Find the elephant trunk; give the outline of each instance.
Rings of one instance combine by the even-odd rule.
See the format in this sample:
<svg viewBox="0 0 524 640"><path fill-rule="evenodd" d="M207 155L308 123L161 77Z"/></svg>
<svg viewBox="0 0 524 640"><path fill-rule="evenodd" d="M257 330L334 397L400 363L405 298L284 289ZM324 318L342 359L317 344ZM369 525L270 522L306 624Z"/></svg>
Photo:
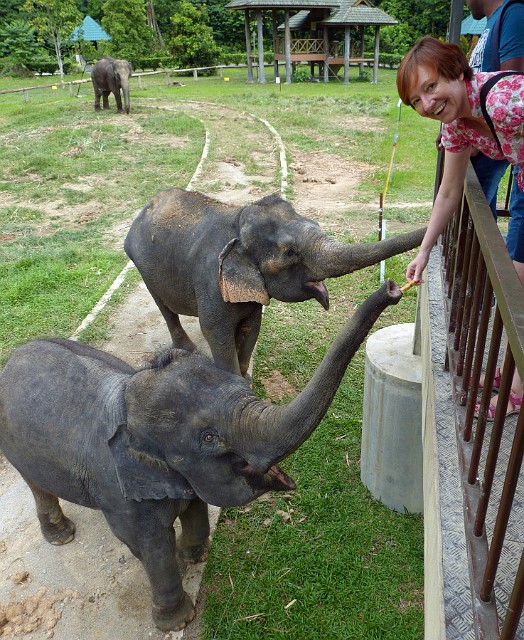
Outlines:
<svg viewBox="0 0 524 640"><path fill-rule="evenodd" d="M130 114L130 97L129 78L121 78L121 85L122 93L124 104L124 110L126 114Z"/></svg>
<svg viewBox="0 0 524 640"><path fill-rule="evenodd" d="M401 288L393 281L387 281L381 288L366 299L357 309L352 317L346 322L303 391L289 404L281 406L269 405L260 401L243 408L250 413L241 422L255 427L241 429L238 434L239 450L248 463L259 472L264 472L272 466L293 453L314 431L326 413L337 391L348 365L375 322L385 308L398 302L402 296Z"/></svg>
<svg viewBox="0 0 524 640"><path fill-rule="evenodd" d="M377 263L388 258L412 249L420 245L424 236L426 228L421 228L414 231L392 237L386 240L368 243L352 244L338 242L324 237L318 240L311 252L311 263L315 265L315 276L319 280L338 277ZM318 256L322 258L319 262Z"/></svg>

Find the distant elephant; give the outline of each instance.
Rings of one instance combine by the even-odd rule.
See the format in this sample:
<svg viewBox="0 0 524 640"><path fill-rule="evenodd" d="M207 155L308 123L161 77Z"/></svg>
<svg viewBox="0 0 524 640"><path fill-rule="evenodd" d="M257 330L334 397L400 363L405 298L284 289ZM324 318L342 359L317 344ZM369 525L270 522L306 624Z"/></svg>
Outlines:
<svg viewBox="0 0 524 640"><path fill-rule="evenodd" d="M105 56L95 64L91 71L91 78L93 85L95 96L95 111L100 111L100 98L103 97L103 109L109 109L109 94L113 93L116 101L117 107L119 113L123 113L121 91L123 96L126 114L130 113L129 84L129 78L131 77L133 70L131 63L126 60L120 59L115 59L109 56Z"/></svg>
<svg viewBox="0 0 524 640"><path fill-rule="evenodd" d="M202 332L209 345L216 365L230 372L246 375L261 325L262 305L268 305L271 298L287 302L297 302L314 298L327 310L329 305L327 288L323 282L326 278L338 277L418 246L423 238L425 228L380 242L360 244L339 243L325 236L317 223L298 214L290 204L278 195L271 195L242 208L227 205L199 193L173 188L158 193L136 217L126 237L124 247L127 254L136 266L167 324L175 347L189 349L195 348L179 321L179 314L198 316Z"/></svg>
<svg viewBox="0 0 524 640"><path fill-rule="evenodd" d="M352 317L346 322L306 387L288 405L272 405L257 398L244 378L219 369L205 355L175 349L169 350L148 367L138 371L110 354L73 341L54 339L32 341L14 350L0 376L0 448L8 460L16 467L32 490L43 535L51 544L61 545L73 540L75 526L63 513L56 497L102 511L114 533L143 564L151 584L153 621L161 630L181 629L194 618L194 606L182 586L174 552L188 562L200 562L208 557L209 531L207 503L219 506L243 506L267 491L290 491L296 483L276 465L299 447L312 434L327 411L352 358L383 309L399 301L403 292L390 280L359 306ZM183 532L177 544L173 524L179 516Z"/></svg>

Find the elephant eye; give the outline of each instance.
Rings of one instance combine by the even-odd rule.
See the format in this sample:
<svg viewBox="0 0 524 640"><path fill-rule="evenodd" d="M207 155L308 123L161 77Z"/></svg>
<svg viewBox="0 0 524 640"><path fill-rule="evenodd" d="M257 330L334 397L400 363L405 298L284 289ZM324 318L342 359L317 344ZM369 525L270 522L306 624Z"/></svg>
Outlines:
<svg viewBox="0 0 524 640"><path fill-rule="evenodd" d="M207 444L213 443L214 441L218 439L218 435L216 432L212 431L204 431L201 437L203 442Z"/></svg>
<svg viewBox="0 0 524 640"><path fill-rule="evenodd" d="M287 249L285 253L285 256L289 258L293 257L298 254L297 253L294 248L291 247Z"/></svg>

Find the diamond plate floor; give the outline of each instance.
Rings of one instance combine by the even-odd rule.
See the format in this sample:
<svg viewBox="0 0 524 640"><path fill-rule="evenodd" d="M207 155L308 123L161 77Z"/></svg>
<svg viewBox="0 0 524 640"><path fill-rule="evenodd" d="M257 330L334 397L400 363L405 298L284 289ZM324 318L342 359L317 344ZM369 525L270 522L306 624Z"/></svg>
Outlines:
<svg viewBox="0 0 524 640"><path fill-rule="evenodd" d="M436 432L439 466L440 513L442 526L443 553L444 603L446 626L446 640L476 640L473 611L476 605L470 581L466 538L464 528L464 504L460 473L452 397L452 381L450 373L443 369L447 336L443 306L443 296L439 250L434 247L428 267L428 293L433 371L435 383L436 421ZM499 620L503 620L509 601L524 542L524 483L521 475L510 519L506 539L497 574L495 590ZM506 420L498 467L505 470L518 416L512 416ZM496 477L490 505L497 504L501 494L504 479L499 471ZM496 515L495 510L489 506L486 527L489 542L492 534ZM524 622L521 618L517 639L524 639ZM484 463L482 459L479 477L483 475ZM489 424L485 438L490 436Z"/></svg>

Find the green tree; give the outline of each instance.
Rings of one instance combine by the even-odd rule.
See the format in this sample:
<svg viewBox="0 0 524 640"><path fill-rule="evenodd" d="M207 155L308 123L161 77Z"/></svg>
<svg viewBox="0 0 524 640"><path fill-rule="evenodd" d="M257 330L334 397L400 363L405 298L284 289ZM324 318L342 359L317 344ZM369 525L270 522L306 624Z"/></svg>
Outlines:
<svg viewBox="0 0 524 640"><path fill-rule="evenodd" d="M83 17L88 15L98 22L103 18L103 13L102 6L105 0L76 0L78 9L82 13Z"/></svg>
<svg viewBox="0 0 524 640"><path fill-rule="evenodd" d="M0 3L0 24L6 24L15 20L26 17L25 16L21 16L20 11L25 0L2 0Z"/></svg>
<svg viewBox="0 0 524 640"><path fill-rule="evenodd" d="M220 46L230 51L245 51L245 38L244 11L238 10L225 9L224 6L228 3L224 0L207 0L207 9L209 17L209 23L212 27L214 40ZM265 35L271 34L271 17L269 12L265 11L263 15L265 19L264 27ZM254 18L254 12L251 12L252 16L252 29L256 29L256 22Z"/></svg>
<svg viewBox="0 0 524 640"><path fill-rule="evenodd" d="M29 23L35 27L39 41L52 46L57 60L59 71L62 81L64 77L63 58L65 50L70 43L70 37L74 29L82 21L82 16L76 6L75 0L26 0L22 8L31 16Z"/></svg>
<svg viewBox="0 0 524 640"><path fill-rule="evenodd" d="M383 45L380 50L390 53L397 53L404 54L421 36L430 35L439 38L446 38L449 23L451 0L383 0L375 3L383 11L397 19L399 23L398 26L382 28L380 34Z"/></svg>
<svg viewBox="0 0 524 640"><path fill-rule="evenodd" d="M41 53L36 38L35 29L26 22L22 20L15 20L0 29L0 58L6 59L16 64L25 65Z"/></svg>
<svg viewBox="0 0 524 640"><path fill-rule="evenodd" d="M103 5L104 16L102 20L102 26L110 36L109 51L116 57L128 60L137 66L142 56L150 51L153 43L153 34L147 23L146 14L146 4L144 0L106 0Z"/></svg>
<svg viewBox="0 0 524 640"><path fill-rule="evenodd" d="M212 28L209 24L209 19L205 5L199 8L187 0L182 0L177 3L175 15L170 18L173 26L172 37L169 42L169 48L180 66L187 67L212 66L216 64L220 51L214 40Z"/></svg>

